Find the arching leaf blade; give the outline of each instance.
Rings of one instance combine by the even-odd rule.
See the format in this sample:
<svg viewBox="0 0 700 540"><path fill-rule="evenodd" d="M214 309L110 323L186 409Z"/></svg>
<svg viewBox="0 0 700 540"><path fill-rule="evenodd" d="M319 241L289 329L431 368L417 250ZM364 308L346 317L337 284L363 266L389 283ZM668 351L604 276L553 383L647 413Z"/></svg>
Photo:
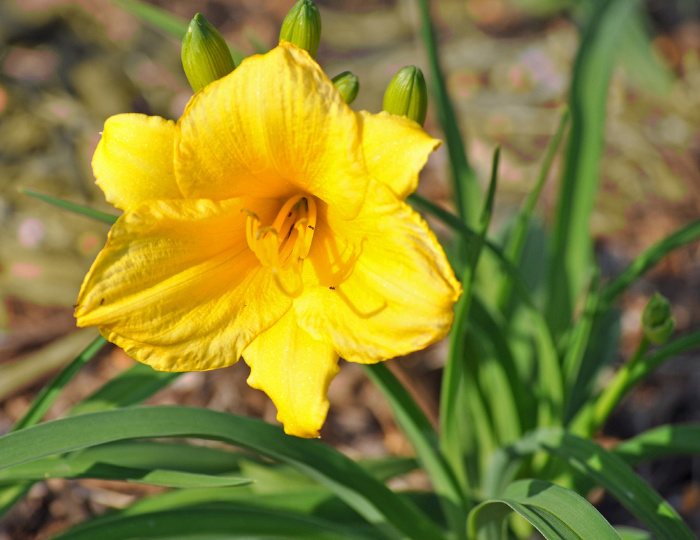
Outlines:
<svg viewBox="0 0 700 540"><path fill-rule="evenodd" d="M520 480L510 485L506 490L502 499L484 502L471 512L468 521L468 529L470 537L476 539L485 538L495 528L503 526L504 520L511 512L516 512L528 521L548 540L582 540L593 538L600 540L620 540L619 536L598 511L580 495L563 487L538 480Z"/></svg>
<svg viewBox="0 0 700 540"><path fill-rule="evenodd" d="M300 439L284 435L281 429L260 421L209 410L186 407L140 407L105 411L60 419L6 435L0 438L0 468L26 463L40 458L119 440L153 437L193 437L220 441L239 446L293 466L327 487L370 522L390 537L429 538L443 538L443 532L413 505L390 490L368 474L357 464L342 454L315 441Z"/></svg>

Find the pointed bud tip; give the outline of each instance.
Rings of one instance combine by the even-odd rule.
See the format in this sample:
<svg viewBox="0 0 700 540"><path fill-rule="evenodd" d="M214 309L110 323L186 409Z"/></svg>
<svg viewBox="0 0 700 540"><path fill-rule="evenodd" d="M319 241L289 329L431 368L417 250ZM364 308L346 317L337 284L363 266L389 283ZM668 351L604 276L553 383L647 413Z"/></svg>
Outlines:
<svg viewBox="0 0 700 540"><path fill-rule="evenodd" d="M181 57L184 71L194 92L196 92L210 83L230 73L235 67L234 63L227 45L221 34L203 15L197 13L190 22L187 32L182 42Z"/></svg>
<svg viewBox="0 0 700 540"><path fill-rule="evenodd" d="M397 72L388 85L384 96L383 109L390 113L407 117L422 125L426 119L428 97L426 84L422 71L414 66L406 66Z"/></svg>
<svg viewBox="0 0 700 540"><path fill-rule="evenodd" d="M299 0L290 10L284 20L280 32L280 41L285 40L307 51L314 59L320 42L321 30L321 21L320 14L316 5L311 0Z"/></svg>
<svg viewBox="0 0 700 540"><path fill-rule="evenodd" d="M209 32L214 32L218 33L218 30L200 13L196 13L188 25L187 33L183 41L189 37L191 40L194 36L198 35L202 38L206 37Z"/></svg>
<svg viewBox="0 0 700 540"><path fill-rule="evenodd" d="M349 71L345 71L334 77L332 81L340 93L346 104L351 104L355 99L359 90L359 79Z"/></svg>

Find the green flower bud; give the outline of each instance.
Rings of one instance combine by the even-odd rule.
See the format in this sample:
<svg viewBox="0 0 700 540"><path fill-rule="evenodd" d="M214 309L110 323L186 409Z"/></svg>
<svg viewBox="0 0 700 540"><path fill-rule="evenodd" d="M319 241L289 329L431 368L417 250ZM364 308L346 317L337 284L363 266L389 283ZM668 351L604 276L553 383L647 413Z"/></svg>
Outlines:
<svg viewBox="0 0 700 540"><path fill-rule="evenodd" d="M346 104L351 104L355 99L359 90L359 79L349 71L345 71L334 77L332 81L336 87L338 89Z"/></svg>
<svg viewBox="0 0 700 540"><path fill-rule="evenodd" d="M675 327L675 323L668 300L656 292L650 299L644 310L642 317L642 324L646 338L652 343L658 345L662 344L667 341L673 332Z"/></svg>
<svg viewBox="0 0 700 540"><path fill-rule="evenodd" d="M192 20L182 43L181 56L183 67L188 80L195 93L212 82L221 78L234 70L235 65L227 45L219 31L198 12Z"/></svg>
<svg viewBox="0 0 700 540"><path fill-rule="evenodd" d="M280 34L280 40L286 40L309 52L312 58L315 58L320 41L321 31L321 18L317 7L311 0L299 0L291 9L288 13L283 22Z"/></svg>
<svg viewBox="0 0 700 540"><path fill-rule="evenodd" d="M422 71L414 66L405 66L391 79L384 96L383 107L385 111L393 114L405 116L423 125L426 117L428 96L426 84Z"/></svg>

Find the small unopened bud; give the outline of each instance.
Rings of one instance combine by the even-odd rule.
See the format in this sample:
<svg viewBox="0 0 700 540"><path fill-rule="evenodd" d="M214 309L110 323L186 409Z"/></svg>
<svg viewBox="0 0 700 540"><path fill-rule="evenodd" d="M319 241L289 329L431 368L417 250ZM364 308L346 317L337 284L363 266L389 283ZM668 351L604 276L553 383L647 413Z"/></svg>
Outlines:
<svg viewBox="0 0 700 540"><path fill-rule="evenodd" d="M658 345L665 343L670 337L673 332L675 327L675 323L668 300L656 292L650 299L644 310L642 317L642 324L646 338L652 343Z"/></svg>
<svg viewBox="0 0 700 540"><path fill-rule="evenodd" d="M405 66L391 79L384 96L383 109L390 113L405 116L423 125L426 117L428 96L426 84L422 71L414 66Z"/></svg>
<svg viewBox="0 0 700 540"><path fill-rule="evenodd" d="M288 13L283 22L280 34L280 40L286 40L309 52L312 58L315 58L320 41L321 33L321 18L317 7L311 0L299 0L291 9Z"/></svg>
<svg viewBox="0 0 700 540"><path fill-rule="evenodd" d="M359 90L359 79L349 71L345 71L334 77L332 81L336 87L338 89L346 104L351 104L355 99Z"/></svg>
<svg viewBox="0 0 700 540"><path fill-rule="evenodd" d="M188 80L195 93L212 82L221 78L234 70L235 65L225 41L216 28L204 18L201 14L197 13L190 23L182 44L181 55L183 67Z"/></svg>

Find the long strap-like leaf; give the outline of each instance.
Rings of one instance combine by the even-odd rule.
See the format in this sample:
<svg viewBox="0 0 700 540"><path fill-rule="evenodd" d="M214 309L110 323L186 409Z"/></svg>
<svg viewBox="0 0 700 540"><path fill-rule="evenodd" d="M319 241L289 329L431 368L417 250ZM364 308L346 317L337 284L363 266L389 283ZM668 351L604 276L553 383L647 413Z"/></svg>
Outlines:
<svg viewBox="0 0 700 540"><path fill-rule="evenodd" d="M635 0L599 0L584 32L575 62L571 86L571 130L565 166L557 208L556 224L553 233L553 257L551 261L549 275L550 290L547 317L556 339L566 329L572 318L573 309L586 281L592 259L592 241L590 231L590 220L598 187L599 165L603 147L608 85L616 57L617 44L628 16L635 4Z"/></svg>
<svg viewBox="0 0 700 540"><path fill-rule="evenodd" d="M366 473L359 465L339 452L318 442L285 435L280 428L260 421L208 410L188 407L138 407L140 408L111 410L70 417L42 424L0 437L0 469L48 456L119 440L153 437L191 437L222 441L239 446L293 466L305 474L330 488L336 495L391 538L443 538L443 532L414 506Z"/></svg>
<svg viewBox="0 0 700 540"><path fill-rule="evenodd" d="M503 449L494 456L485 485L486 493L492 497L502 493L510 480L509 476L515 473L521 459L541 451L558 456L596 485L603 486L624 506L650 529L659 540L692 540L696 538L674 509L664 500L618 456L588 439L578 437L564 430L551 428L536 430L513 445Z"/></svg>

